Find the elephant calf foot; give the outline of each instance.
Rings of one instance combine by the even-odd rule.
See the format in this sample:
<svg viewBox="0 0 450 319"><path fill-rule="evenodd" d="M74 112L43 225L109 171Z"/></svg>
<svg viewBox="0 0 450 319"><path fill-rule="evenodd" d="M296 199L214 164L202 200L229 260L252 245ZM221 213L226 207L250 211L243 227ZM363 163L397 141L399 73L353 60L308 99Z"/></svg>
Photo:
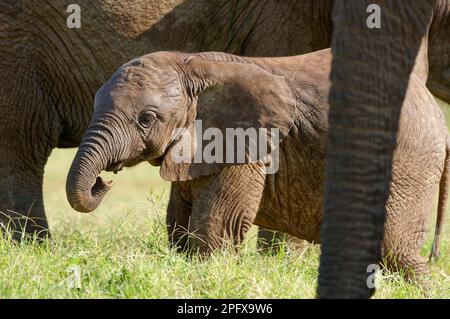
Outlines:
<svg viewBox="0 0 450 319"><path fill-rule="evenodd" d="M269 253L276 254L283 248L288 236L280 232L268 230L261 228L258 230L257 247L258 251L265 253Z"/></svg>
<svg viewBox="0 0 450 319"><path fill-rule="evenodd" d="M430 273L429 269L425 260L422 256L418 255L408 255L401 254L397 255L393 255L393 257L387 258L386 266L388 270L397 272L401 273L406 281L410 283L417 284L426 289L430 288L429 277Z"/></svg>
<svg viewBox="0 0 450 319"><path fill-rule="evenodd" d="M197 254L202 256L207 257L211 255L213 251L220 249L229 250L234 253L238 252L243 240L242 236L238 236L231 234L218 234L213 230L210 229L213 227L202 227L194 231L188 235L188 249L191 254Z"/></svg>
<svg viewBox="0 0 450 319"><path fill-rule="evenodd" d="M186 229L182 227L178 227L176 226L172 227L171 228L169 224L168 234L169 238L169 248L174 249L179 253L185 253L189 251L190 250L188 237L189 235Z"/></svg>
<svg viewBox="0 0 450 319"><path fill-rule="evenodd" d="M262 228L260 228L258 232L257 244L257 248L259 252L266 253L275 254L279 253L283 249L288 248L292 248L296 250L301 250L305 248L306 241L288 234L283 233L278 231L273 231Z"/></svg>
<svg viewBox="0 0 450 319"><path fill-rule="evenodd" d="M205 257L209 256L215 249L223 248L228 245L225 243L232 241L220 236L218 236L206 226L195 229L179 226L169 227L169 247L177 250L177 253L187 253L191 255L199 255ZM233 244L233 249L236 249Z"/></svg>

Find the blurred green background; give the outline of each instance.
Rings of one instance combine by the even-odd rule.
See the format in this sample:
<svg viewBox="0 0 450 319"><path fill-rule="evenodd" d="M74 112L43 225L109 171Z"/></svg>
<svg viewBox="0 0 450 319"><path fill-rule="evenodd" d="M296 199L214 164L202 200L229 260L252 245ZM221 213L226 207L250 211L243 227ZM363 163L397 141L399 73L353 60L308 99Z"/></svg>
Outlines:
<svg viewBox="0 0 450 319"><path fill-rule="evenodd" d="M105 172L101 174L105 179L114 180L114 184L97 210L88 214L79 213L71 208L66 198L65 189L66 177L72 161L76 153L76 149L55 149L51 155L45 169L44 186L44 201L51 228L57 228L60 221L66 223L68 219L88 227L99 223L103 220L118 218L127 214L140 215L152 214L147 210L149 193L156 193L166 195L170 189L170 183L162 179L159 175L159 168L153 167L147 162L143 163L131 168L126 168L117 174Z"/></svg>

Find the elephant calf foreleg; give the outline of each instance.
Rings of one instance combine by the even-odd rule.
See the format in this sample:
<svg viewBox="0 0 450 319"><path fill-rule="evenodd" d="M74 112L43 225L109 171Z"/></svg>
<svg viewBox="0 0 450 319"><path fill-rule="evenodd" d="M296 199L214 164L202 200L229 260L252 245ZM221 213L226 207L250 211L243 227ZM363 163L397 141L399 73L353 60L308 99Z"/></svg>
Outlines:
<svg viewBox="0 0 450 319"><path fill-rule="evenodd" d="M189 223L192 207L189 190L190 190L190 182L172 182L170 197L167 211L166 222L169 240L169 246L172 248L176 248L178 252L182 252L188 250L188 243Z"/></svg>
<svg viewBox="0 0 450 319"><path fill-rule="evenodd" d="M260 171L257 165L250 164L225 168L218 174L205 177L194 181L193 186L193 198L192 215L190 221L191 234L189 238L191 249L204 254L209 254L215 249L231 244L236 248L242 243L245 234L251 227L258 211L264 188L265 177Z"/></svg>

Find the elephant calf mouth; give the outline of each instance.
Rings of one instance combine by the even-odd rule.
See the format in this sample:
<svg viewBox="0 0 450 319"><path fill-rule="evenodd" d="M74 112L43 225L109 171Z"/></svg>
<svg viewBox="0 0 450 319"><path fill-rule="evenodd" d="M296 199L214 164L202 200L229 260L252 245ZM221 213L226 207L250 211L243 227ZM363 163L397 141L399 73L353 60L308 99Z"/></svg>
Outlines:
<svg viewBox="0 0 450 319"><path fill-rule="evenodd" d="M167 151L163 154L161 156L152 158L151 156L152 152L145 150L138 156L134 158L121 161L115 162L107 166L108 167L104 170L116 174L120 171L125 167L131 167L136 165L142 162L147 161L152 165L155 166L160 166L162 163Z"/></svg>
<svg viewBox="0 0 450 319"><path fill-rule="evenodd" d="M125 167L125 162L121 161L122 162L117 162L112 164L108 166L105 170L109 172L114 172L114 174L116 174L123 169L124 165Z"/></svg>
<svg viewBox="0 0 450 319"><path fill-rule="evenodd" d="M122 161L116 162L109 165L105 170L106 171L110 172L114 172L114 174L117 174L120 170L121 172L124 167L132 167L144 161L145 161L145 157L141 156L139 156L139 157Z"/></svg>
<svg viewBox="0 0 450 319"><path fill-rule="evenodd" d="M153 166L161 166L162 162L163 162L164 156L160 156L160 157L148 160L149 163Z"/></svg>

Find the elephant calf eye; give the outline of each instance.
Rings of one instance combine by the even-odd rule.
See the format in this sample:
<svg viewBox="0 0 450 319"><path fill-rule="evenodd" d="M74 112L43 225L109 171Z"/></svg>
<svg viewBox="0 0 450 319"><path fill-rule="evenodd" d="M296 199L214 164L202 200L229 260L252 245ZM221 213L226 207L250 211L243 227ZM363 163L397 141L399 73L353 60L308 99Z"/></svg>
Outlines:
<svg viewBox="0 0 450 319"><path fill-rule="evenodd" d="M140 125L145 128L148 128L151 124L154 119L155 118L153 114L149 113L143 113L139 115L139 119L138 120Z"/></svg>

